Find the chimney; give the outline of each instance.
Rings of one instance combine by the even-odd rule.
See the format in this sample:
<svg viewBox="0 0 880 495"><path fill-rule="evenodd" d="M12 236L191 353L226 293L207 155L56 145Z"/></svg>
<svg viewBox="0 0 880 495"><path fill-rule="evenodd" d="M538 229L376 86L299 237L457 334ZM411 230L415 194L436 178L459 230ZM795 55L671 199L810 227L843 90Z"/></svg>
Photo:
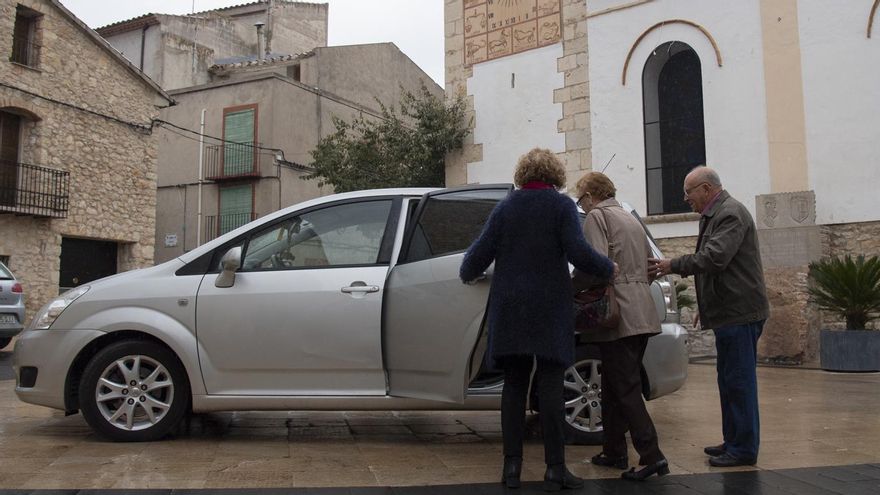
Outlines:
<svg viewBox="0 0 880 495"><path fill-rule="evenodd" d="M265 23L261 22L257 22L253 25L256 27L257 35L257 50L258 60L262 60L265 56L264 50L263 29Z"/></svg>

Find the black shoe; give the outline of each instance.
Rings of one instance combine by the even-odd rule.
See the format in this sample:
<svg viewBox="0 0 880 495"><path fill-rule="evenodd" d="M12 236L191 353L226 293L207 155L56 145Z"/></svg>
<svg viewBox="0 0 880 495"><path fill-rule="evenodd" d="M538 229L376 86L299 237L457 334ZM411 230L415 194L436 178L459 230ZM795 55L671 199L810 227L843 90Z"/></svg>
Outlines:
<svg viewBox="0 0 880 495"><path fill-rule="evenodd" d="M614 457L609 456L604 452L599 453L591 458L591 463L595 465L607 467L613 467L624 470L628 468L628 456Z"/></svg>
<svg viewBox="0 0 880 495"><path fill-rule="evenodd" d="M740 458L735 457L726 452L718 456L710 457L709 462L710 465L716 467L752 466L756 464L756 459Z"/></svg>
<svg viewBox="0 0 880 495"><path fill-rule="evenodd" d="M716 446L708 446L704 448L704 453L712 457L720 456L726 452L724 447L724 443Z"/></svg>
<svg viewBox="0 0 880 495"><path fill-rule="evenodd" d="M522 468L522 457L504 457L504 463L501 482L508 488L520 488L521 484L520 480Z"/></svg>
<svg viewBox="0 0 880 495"><path fill-rule="evenodd" d="M584 480L570 473L565 464L555 464L557 465L548 466L545 472L543 486L544 491L552 492L564 489L574 489L584 487Z"/></svg>
<svg viewBox="0 0 880 495"><path fill-rule="evenodd" d="M637 471L633 468L621 474L621 478L634 481L643 481L647 478L655 474L661 476L669 474L668 462L665 458L659 461L648 465Z"/></svg>

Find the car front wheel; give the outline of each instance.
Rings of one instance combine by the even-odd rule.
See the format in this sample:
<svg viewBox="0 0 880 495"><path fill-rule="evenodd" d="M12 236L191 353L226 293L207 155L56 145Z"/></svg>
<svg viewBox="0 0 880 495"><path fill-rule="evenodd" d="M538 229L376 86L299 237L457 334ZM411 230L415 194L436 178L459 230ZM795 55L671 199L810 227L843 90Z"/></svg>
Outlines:
<svg viewBox="0 0 880 495"><path fill-rule="evenodd" d="M565 425L566 438L568 443L583 445L600 445L603 440L601 370L601 360L597 358L585 357L580 359L565 371L564 379Z"/></svg>
<svg viewBox="0 0 880 495"><path fill-rule="evenodd" d="M113 344L99 351L86 366L79 386L79 401L83 416L93 429L103 436L115 441L150 441L162 438L178 424L187 410L189 398L188 381L183 367L175 355L168 349L155 343L146 341L121 341Z"/></svg>

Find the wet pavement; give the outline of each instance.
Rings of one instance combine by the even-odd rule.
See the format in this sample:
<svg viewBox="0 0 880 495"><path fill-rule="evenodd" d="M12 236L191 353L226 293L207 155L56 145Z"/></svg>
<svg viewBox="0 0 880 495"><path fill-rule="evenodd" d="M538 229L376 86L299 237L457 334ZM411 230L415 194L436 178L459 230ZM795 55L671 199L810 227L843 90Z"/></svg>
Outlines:
<svg viewBox="0 0 880 495"><path fill-rule="evenodd" d="M173 437L160 442L127 444L103 442L91 432L80 415L65 417L61 412L19 402L8 369L10 352L0 350L0 493L128 493L134 488L138 494L201 493L400 493L503 493L499 481L501 458L500 418L498 412L260 412L199 414L189 419ZM702 446L720 443L720 421L714 365L692 364L687 384L679 392L648 403L673 475L638 484L619 480L620 471L592 466L587 460L601 449L597 446L569 446L566 453L571 471L589 480L582 493L771 494L880 493L880 374L841 374L799 369L759 368L762 433L761 455L756 466L722 469L709 467ZM544 465L540 439L534 434L525 447L524 486L518 493L539 492Z"/></svg>

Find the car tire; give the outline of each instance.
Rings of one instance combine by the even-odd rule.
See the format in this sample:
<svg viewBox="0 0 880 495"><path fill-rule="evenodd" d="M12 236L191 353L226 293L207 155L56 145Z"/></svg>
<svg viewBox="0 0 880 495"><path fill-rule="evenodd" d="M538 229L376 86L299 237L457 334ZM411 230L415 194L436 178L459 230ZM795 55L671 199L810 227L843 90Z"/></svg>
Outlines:
<svg viewBox="0 0 880 495"><path fill-rule="evenodd" d="M12 339L11 337L4 337L0 338L0 350L1 350L8 346L10 343Z"/></svg>
<svg viewBox="0 0 880 495"><path fill-rule="evenodd" d="M138 340L128 340L111 344L97 353L86 366L79 385L79 399L81 411L88 424L103 437L115 441L129 442L158 440L168 434L180 421L188 409L190 394L188 380L184 368L175 354L168 349L154 342Z"/></svg>
<svg viewBox="0 0 880 495"><path fill-rule="evenodd" d="M604 437L604 430L602 418L601 360L597 354L587 351L579 354L574 365L566 369L563 383L564 387L563 394L565 418L564 432L567 444L584 445L602 445Z"/></svg>

